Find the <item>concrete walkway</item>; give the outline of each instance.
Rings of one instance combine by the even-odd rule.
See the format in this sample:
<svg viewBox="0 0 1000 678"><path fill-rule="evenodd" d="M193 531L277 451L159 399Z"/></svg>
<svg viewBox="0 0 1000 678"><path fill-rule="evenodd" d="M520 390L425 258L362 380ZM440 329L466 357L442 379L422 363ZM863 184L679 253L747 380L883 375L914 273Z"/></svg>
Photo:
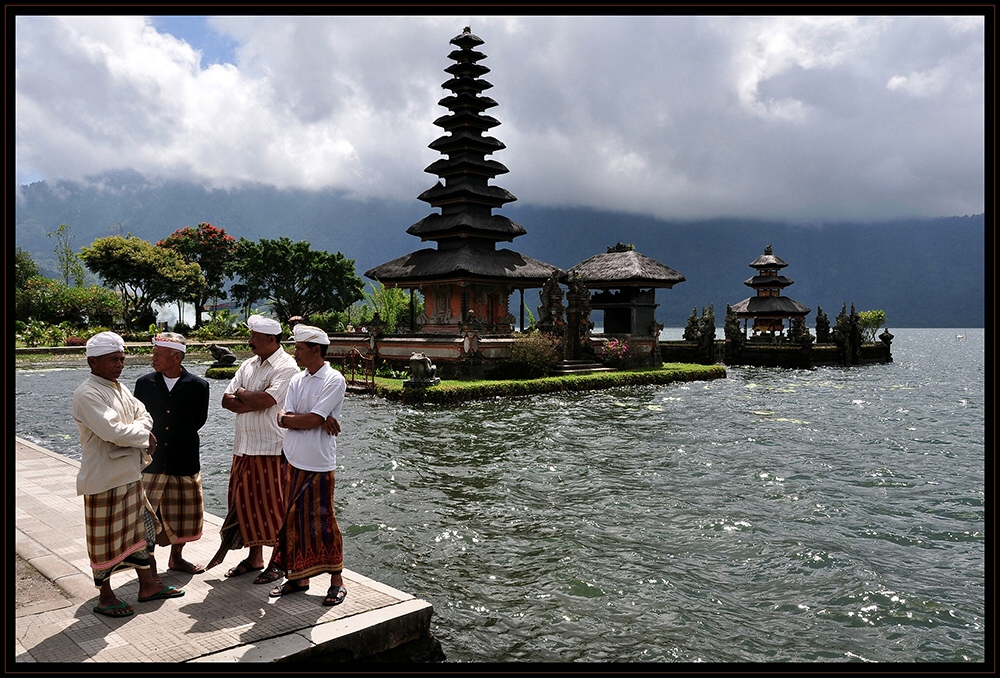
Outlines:
<svg viewBox="0 0 1000 678"><path fill-rule="evenodd" d="M267 596L273 585L254 585L250 574L230 580L223 576L247 554L246 549L231 552L225 562L200 576L166 570L160 572L165 584L186 589L186 596L146 603L137 602L138 581L134 571L113 574L111 583L117 595L137 608L134 616L111 618L94 614L98 590L94 585L86 549L82 497L76 495L75 482L80 463L16 437L15 442L15 544L17 554L62 588L70 600L64 602L23 608L15 614L14 662L193 662L354 661L430 637L431 604L346 569L343 574L349 594L344 604L328 608L320 605L330 579L325 574L313 579L310 592L273 599ZM203 538L184 547L185 559L206 565L219 547L220 518L206 513ZM157 548L161 570L166 564L167 548ZM264 548L265 562L271 549Z"/></svg>

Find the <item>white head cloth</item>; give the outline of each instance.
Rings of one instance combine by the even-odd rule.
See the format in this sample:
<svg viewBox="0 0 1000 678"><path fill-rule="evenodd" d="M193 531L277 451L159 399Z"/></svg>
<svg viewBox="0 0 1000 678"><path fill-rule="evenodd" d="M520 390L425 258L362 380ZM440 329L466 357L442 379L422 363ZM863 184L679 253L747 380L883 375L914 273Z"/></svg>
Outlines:
<svg viewBox="0 0 1000 678"><path fill-rule="evenodd" d="M328 334L323 330L317 327L299 324L297 324L293 331L293 337L296 342L314 343L318 344L329 345L330 341Z"/></svg>
<svg viewBox="0 0 1000 678"><path fill-rule="evenodd" d="M154 346L159 346L177 350L183 353L186 353L186 345L175 341L162 335L154 335L152 342Z"/></svg>
<svg viewBox="0 0 1000 678"><path fill-rule="evenodd" d="M275 320L262 315L251 315L246 322L247 326L251 331L263 334L276 335L281 334L282 330L279 322Z"/></svg>
<svg viewBox="0 0 1000 678"><path fill-rule="evenodd" d="M93 335L86 343L86 357L92 357L101 356L111 353L124 352L125 348L125 343L121 336L111 331L106 331Z"/></svg>

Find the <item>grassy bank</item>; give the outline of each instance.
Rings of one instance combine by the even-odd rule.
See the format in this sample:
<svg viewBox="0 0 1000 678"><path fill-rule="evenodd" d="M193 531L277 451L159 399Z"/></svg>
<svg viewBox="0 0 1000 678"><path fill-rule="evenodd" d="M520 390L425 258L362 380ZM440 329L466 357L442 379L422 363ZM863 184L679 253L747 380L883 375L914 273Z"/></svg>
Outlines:
<svg viewBox="0 0 1000 678"><path fill-rule="evenodd" d="M403 388L403 380L380 378L375 379L375 395L390 401L405 403L427 403L450 404L471 400L530 395L545 393L598 390L620 387L643 385L666 384L681 381L695 381L725 378L727 373L722 365L667 364L660 368L575 375L554 376L525 380L443 381L437 386L423 388Z"/></svg>

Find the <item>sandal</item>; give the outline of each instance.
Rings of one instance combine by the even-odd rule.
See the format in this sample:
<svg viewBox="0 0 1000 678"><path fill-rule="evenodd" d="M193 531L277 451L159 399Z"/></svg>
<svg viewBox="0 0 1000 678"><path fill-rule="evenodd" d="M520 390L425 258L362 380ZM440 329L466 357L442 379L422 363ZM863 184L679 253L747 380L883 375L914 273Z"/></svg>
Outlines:
<svg viewBox="0 0 1000 678"><path fill-rule="evenodd" d="M279 597L293 593L300 592L306 592L309 588L309 584L299 585L294 581L288 581L282 585L273 589L269 594L269 597Z"/></svg>
<svg viewBox="0 0 1000 678"><path fill-rule="evenodd" d="M347 596L347 589L341 586L334 586L336 585L330 587L323 601L323 606L333 606L341 604Z"/></svg>
<svg viewBox="0 0 1000 678"><path fill-rule="evenodd" d="M123 601L122 600L119 605L113 605L105 607L98 605L93 608L93 612L96 614L112 617L127 617L133 615L136 610Z"/></svg>
<svg viewBox="0 0 1000 678"><path fill-rule="evenodd" d="M278 580L284 576L284 571L274 567L269 567L266 571L257 576L253 581L254 584L268 584Z"/></svg>
<svg viewBox="0 0 1000 678"><path fill-rule="evenodd" d="M236 566L236 567L229 570L225 576L229 578L240 576L255 571L262 570L264 566L253 566L245 559Z"/></svg>

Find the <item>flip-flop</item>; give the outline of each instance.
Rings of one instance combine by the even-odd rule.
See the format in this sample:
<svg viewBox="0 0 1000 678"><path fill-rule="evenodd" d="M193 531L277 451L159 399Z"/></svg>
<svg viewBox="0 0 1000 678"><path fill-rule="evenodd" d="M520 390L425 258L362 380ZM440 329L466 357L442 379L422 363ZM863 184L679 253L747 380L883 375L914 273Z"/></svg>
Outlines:
<svg viewBox="0 0 1000 678"><path fill-rule="evenodd" d="M172 567L168 567L168 570L180 572L193 575L197 574L201 574L205 572L205 568L197 565L191 564L191 570L187 567L176 568Z"/></svg>
<svg viewBox="0 0 1000 678"><path fill-rule="evenodd" d="M284 571L274 567L270 567L264 572L257 576L253 581L253 583L259 585L272 583L283 577L285 573Z"/></svg>
<svg viewBox="0 0 1000 678"><path fill-rule="evenodd" d="M328 591L323 601L323 606L335 606L340 604L345 600L347 593L347 589L341 586L331 586Z"/></svg>
<svg viewBox="0 0 1000 678"><path fill-rule="evenodd" d="M141 597L137 598L139 602L148 602L170 598L180 597L185 595L184 589L178 589L173 586L168 586L155 594L145 598Z"/></svg>
<svg viewBox="0 0 1000 678"><path fill-rule="evenodd" d="M134 608L130 608L126 602L122 601L119 605L106 607L96 606L92 610L96 614L112 617L127 617L133 615L135 612Z"/></svg>
<svg viewBox="0 0 1000 678"><path fill-rule="evenodd" d="M246 559L245 559L238 564L238 565L227 572L225 576L229 578L240 576L255 571L263 570L263 566L253 566L248 563Z"/></svg>
<svg viewBox="0 0 1000 678"><path fill-rule="evenodd" d="M273 597L275 598L298 592L306 592L309 588L309 584L301 585L296 585L294 581L288 581L282 585L273 589L269 594L269 597Z"/></svg>

